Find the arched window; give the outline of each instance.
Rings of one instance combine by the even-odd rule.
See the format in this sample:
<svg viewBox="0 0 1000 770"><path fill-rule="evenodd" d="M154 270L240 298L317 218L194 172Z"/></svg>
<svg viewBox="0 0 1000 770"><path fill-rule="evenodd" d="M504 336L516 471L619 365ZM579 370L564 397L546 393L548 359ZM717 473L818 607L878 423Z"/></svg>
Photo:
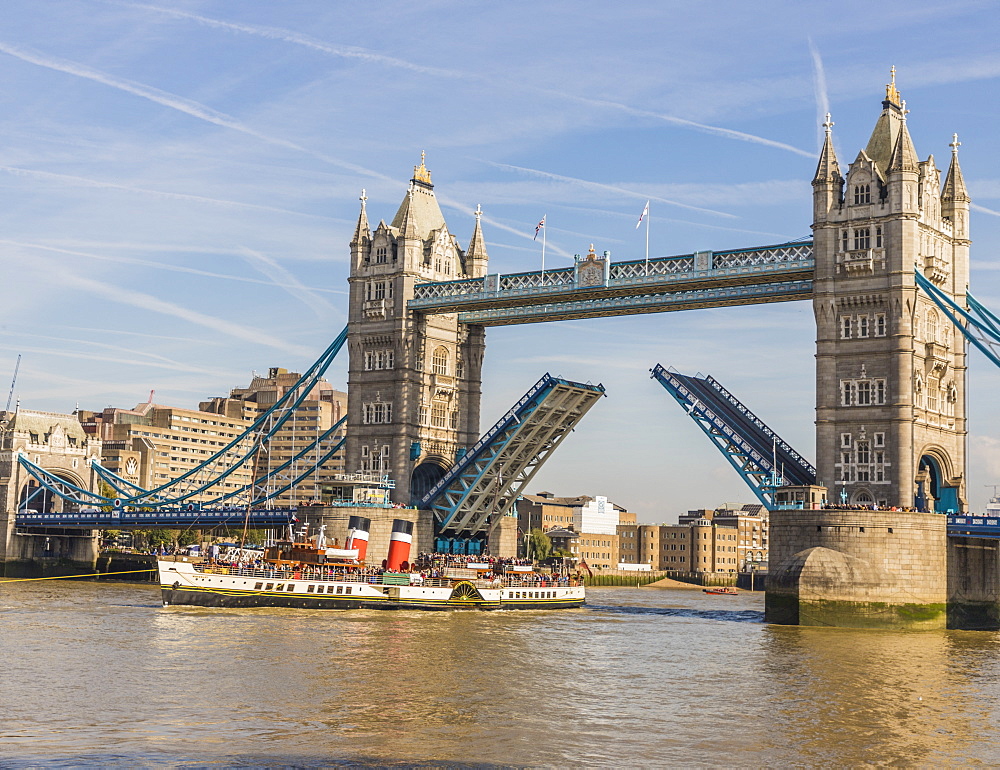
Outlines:
<svg viewBox="0 0 1000 770"><path fill-rule="evenodd" d="M935 310L932 309L927 312L926 319L926 342L935 342L937 339L937 328L938 316Z"/></svg>
<svg viewBox="0 0 1000 770"><path fill-rule="evenodd" d="M432 358L432 373L439 375L447 375L448 371L448 350L443 345L434 350Z"/></svg>

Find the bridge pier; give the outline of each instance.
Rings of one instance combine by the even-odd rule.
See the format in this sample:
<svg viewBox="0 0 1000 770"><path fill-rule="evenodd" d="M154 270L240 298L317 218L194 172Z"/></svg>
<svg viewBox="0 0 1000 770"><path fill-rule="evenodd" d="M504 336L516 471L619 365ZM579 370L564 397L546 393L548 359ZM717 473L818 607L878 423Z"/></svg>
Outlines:
<svg viewBox="0 0 1000 770"><path fill-rule="evenodd" d="M948 539L948 588L949 594L948 621L949 627L973 630L1000 630L1000 540L983 538L953 536Z"/></svg>
<svg viewBox="0 0 1000 770"><path fill-rule="evenodd" d="M95 572L99 550L98 530L56 530L43 533L18 532L15 528L15 512L0 512L0 577L30 577L56 575L88 574Z"/></svg>
<svg viewBox="0 0 1000 770"><path fill-rule="evenodd" d="M766 594L765 621L779 624L865 628L942 629L948 626L949 583L946 517L938 514L875 510L777 510L770 513L770 566Z"/></svg>

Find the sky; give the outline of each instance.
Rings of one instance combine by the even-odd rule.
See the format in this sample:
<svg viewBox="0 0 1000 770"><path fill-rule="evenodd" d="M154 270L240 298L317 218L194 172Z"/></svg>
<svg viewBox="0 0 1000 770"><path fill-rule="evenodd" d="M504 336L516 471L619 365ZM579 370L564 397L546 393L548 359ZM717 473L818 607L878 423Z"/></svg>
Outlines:
<svg viewBox="0 0 1000 770"><path fill-rule="evenodd" d="M479 204L492 273L538 269L541 256L534 225L546 216L546 266L568 265L591 244L621 261L645 256L645 230L634 227L647 199L651 256L766 245L810 235L811 189L826 111L833 115L835 144L843 168L863 149L880 110L890 67L895 66L917 154L946 167L953 133L959 133L962 166L973 203L971 291L988 306L1000 310L1000 145L996 141L1000 19L994 2L664 2L387 2L241 1L5 0L0 55L0 409L21 355L14 396L26 408L58 411L134 406L147 400L190 409L277 365L302 372L346 324L349 245L364 188L371 222L392 218L423 150L450 230L467 246ZM646 522L667 522L689 509L755 500L748 488L648 372L656 363L713 375L805 456L814 460L814 323L809 302L489 328L482 414L484 431L544 373L604 384L608 391L525 491L607 496ZM970 355L969 500L980 511L1000 478L1000 372L975 350ZM327 373L333 385L346 390L346 351Z"/></svg>

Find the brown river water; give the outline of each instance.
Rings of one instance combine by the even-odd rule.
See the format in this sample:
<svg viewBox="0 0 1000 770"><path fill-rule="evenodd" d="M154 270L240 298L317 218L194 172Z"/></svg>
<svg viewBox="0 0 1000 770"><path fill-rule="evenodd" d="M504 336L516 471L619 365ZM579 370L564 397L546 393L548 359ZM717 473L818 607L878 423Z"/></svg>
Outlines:
<svg viewBox="0 0 1000 770"><path fill-rule="evenodd" d="M769 626L762 622L763 595L709 596L698 591L624 588L590 589L584 610L493 612L222 610L160 606L158 589L149 585L48 581L0 584L0 766L308 766L385 765L658 767L704 765L772 766L1000 764L1000 634L983 632L880 632Z"/></svg>

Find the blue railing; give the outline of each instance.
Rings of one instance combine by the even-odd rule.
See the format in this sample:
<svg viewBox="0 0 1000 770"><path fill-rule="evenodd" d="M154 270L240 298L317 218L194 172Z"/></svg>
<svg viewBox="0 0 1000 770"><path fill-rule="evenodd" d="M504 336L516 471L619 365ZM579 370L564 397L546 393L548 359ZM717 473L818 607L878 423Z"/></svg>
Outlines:
<svg viewBox="0 0 1000 770"><path fill-rule="evenodd" d="M57 512L19 511L14 518L17 527L44 527L105 529L170 527L193 525L205 527L246 522L252 527L265 527L284 526L297 520L297 509L265 509L251 510L248 515L246 508L226 508L197 510L181 509L159 509L147 511L95 510L83 510L75 512Z"/></svg>

